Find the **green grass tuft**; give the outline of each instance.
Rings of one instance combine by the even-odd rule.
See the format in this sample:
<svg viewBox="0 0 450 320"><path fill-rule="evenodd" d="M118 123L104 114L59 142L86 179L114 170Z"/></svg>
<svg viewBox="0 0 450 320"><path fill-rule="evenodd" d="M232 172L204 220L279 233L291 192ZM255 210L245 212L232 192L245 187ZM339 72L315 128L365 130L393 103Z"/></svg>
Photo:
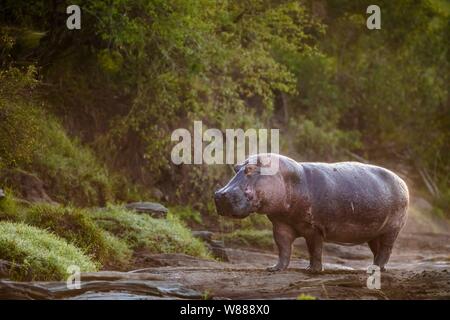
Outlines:
<svg viewBox="0 0 450 320"><path fill-rule="evenodd" d="M82 272L89 272L98 270L98 265L87 256L79 249L60 238L43 230L22 223L0 222L0 259L6 260L12 262L14 266L10 271L10 277L15 280L64 280L68 275L67 268L72 265L78 266Z"/></svg>
<svg viewBox="0 0 450 320"><path fill-rule="evenodd" d="M15 201L11 191L7 189L8 190L4 190L5 194L4 198L0 199L0 221L3 220L16 220L17 218L17 213L18 211L16 201Z"/></svg>
<svg viewBox="0 0 450 320"><path fill-rule="evenodd" d="M181 221L173 215L169 213L166 219L156 219L144 214L137 214L118 206L110 206L106 209L98 210L92 213L93 217L100 226L120 238L125 240L132 248L147 250L152 253L182 253L194 256L210 258L209 252L203 243L199 240L193 237L191 231L183 225Z"/></svg>
<svg viewBox="0 0 450 320"><path fill-rule="evenodd" d="M189 224L195 223L193 224L202 224L202 217L200 213L200 212L189 207L177 206L173 207L170 207L169 210L172 214L184 222L185 222Z"/></svg>
<svg viewBox="0 0 450 320"><path fill-rule="evenodd" d="M76 246L81 248L100 262L103 266L114 267L121 269L125 268L129 263L131 258L132 252L125 242L115 237L99 227L89 216L89 212L83 209L46 204L35 204L26 211L25 222L27 223L52 232L68 241Z"/></svg>
<svg viewBox="0 0 450 320"><path fill-rule="evenodd" d="M316 300L316 297L310 295L304 294L303 293L301 294L297 297L297 300Z"/></svg>
<svg viewBox="0 0 450 320"><path fill-rule="evenodd" d="M250 247L254 247L262 249L267 249L272 250L274 245L273 239L273 235L271 230L266 230L244 229L240 229L223 235L223 239L227 245L245 246Z"/></svg>

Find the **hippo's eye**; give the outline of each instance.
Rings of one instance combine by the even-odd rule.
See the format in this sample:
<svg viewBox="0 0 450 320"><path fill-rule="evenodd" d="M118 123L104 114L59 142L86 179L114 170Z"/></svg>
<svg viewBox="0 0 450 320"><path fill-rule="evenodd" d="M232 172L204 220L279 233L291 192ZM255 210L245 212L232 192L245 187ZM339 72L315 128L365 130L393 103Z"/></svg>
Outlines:
<svg viewBox="0 0 450 320"><path fill-rule="evenodd" d="M244 172L246 175L250 175L255 172L257 171L258 167L255 165L247 165L245 168Z"/></svg>

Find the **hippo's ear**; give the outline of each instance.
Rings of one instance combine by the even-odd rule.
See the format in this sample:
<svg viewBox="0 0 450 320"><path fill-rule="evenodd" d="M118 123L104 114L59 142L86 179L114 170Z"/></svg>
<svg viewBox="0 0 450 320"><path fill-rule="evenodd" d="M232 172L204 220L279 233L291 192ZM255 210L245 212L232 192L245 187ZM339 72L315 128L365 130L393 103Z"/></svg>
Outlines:
<svg viewBox="0 0 450 320"><path fill-rule="evenodd" d="M271 166L271 157L268 155L261 155L257 157L257 166L260 167L267 167Z"/></svg>

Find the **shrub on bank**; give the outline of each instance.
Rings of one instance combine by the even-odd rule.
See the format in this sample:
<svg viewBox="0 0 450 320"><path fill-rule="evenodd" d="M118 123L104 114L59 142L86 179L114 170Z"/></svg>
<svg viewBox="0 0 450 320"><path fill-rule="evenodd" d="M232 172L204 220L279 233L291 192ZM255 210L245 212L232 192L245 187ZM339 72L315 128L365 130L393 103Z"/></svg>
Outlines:
<svg viewBox="0 0 450 320"><path fill-rule="evenodd" d="M67 240L71 243L81 248L86 252L94 257L104 266L114 266L118 268L122 268L129 264L131 256L131 251L125 242L115 237L99 227L89 216L89 211L73 207L66 207L47 204L37 204L30 207L25 216L25 222L43 229L48 230Z"/></svg>
<svg viewBox="0 0 450 320"><path fill-rule="evenodd" d="M63 280L67 278L67 268L72 265L79 266L82 272L96 271L99 265L73 245L53 234L41 229L21 223L17 223L2 221L0 224L0 259L8 261L12 263L12 267L10 270L10 278L16 280L40 280L44 281L57 280Z"/></svg>
<svg viewBox="0 0 450 320"><path fill-rule="evenodd" d="M240 229L224 235L223 238L227 245L232 245L243 246L254 247L262 249L268 249L272 250L274 245L272 231L270 230L241 229Z"/></svg>
<svg viewBox="0 0 450 320"><path fill-rule="evenodd" d="M125 240L132 248L147 250L152 253L182 253L194 256L203 257L209 257L208 251L204 244L199 240L193 237L191 231L180 222L176 217L169 213L166 219L156 219L144 214L137 214L118 206L111 206L105 209L97 210L91 214L99 226L120 238Z"/></svg>

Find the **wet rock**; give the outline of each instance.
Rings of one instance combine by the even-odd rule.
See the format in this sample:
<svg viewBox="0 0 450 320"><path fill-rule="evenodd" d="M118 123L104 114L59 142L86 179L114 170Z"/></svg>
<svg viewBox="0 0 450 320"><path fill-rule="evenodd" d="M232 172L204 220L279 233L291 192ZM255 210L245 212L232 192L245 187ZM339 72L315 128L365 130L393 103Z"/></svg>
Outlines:
<svg viewBox="0 0 450 320"><path fill-rule="evenodd" d="M117 299L172 299L176 298L189 299L199 299L203 296L200 292L186 287L174 281L156 280L147 280L155 277L155 275L146 273L137 273L115 272L114 274L100 273L97 277L94 273L84 276L81 281L79 288L69 289L65 282L18 282L6 280L0 281L0 299L108 299L112 298ZM95 278L100 279L105 278L109 278L114 280L95 280ZM85 279L93 279L88 281Z"/></svg>
<svg viewBox="0 0 450 320"><path fill-rule="evenodd" d="M223 241L213 240L213 232L209 231L193 231L192 234L195 237L205 242L206 242L207 245L209 249L215 258L228 262L229 261L225 247Z"/></svg>
<svg viewBox="0 0 450 320"><path fill-rule="evenodd" d="M192 234L195 237L209 243L212 241L213 236L213 232L209 231L193 231Z"/></svg>
<svg viewBox="0 0 450 320"><path fill-rule="evenodd" d="M18 300L22 300L41 299L39 300L48 299L54 299L53 293L46 288L40 285L35 283L21 282L15 282L7 280L0 280L0 300L9 299Z"/></svg>
<svg viewBox="0 0 450 320"><path fill-rule="evenodd" d="M0 278L5 278L9 276L9 270L11 269L12 265L9 261L1 260L0 261Z"/></svg>
<svg viewBox="0 0 450 320"><path fill-rule="evenodd" d="M48 195L45 190L44 183L35 175L22 170L9 170L1 172L1 179L6 180L11 184L14 189L19 191L21 197L26 200L30 202L42 202L55 203Z"/></svg>
<svg viewBox="0 0 450 320"><path fill-rule="evenodd" d="M135 211L139 213L143 213L151 215L154 218L163 218L167 217L168 209L162 205L158 203L152 202L133 202L135 203L130 203L125 206L127 209Z"/></svg>
<svg viewBox="0 0 450 320"><path fill-rule="evenodd" d="M118 271L99 271L97 272L90 272L81 274L81 281L110 281L127 279L128 280L164 280L161 276L155 274L149 273L122 272Z"/></svg>
<svg viewBox="0 0 450 320"><path fill-rule="evenodd" d="M165 299L162 297L150 296L146 295L134 294L126 292L116 291L110 291L108 292L87 292L77 296L68 298L65 300L158 300Z"/></svg>
<svg viewBox="0 0 450 320"><path fill-rule="evenodd" d="M150 190L150 192L151 196L155 199L159 201L163 201L163 200L167 201L168 199L167 195L163 195L165 194L159 189L155 187Z"/></svg>
<svg viewBox="0 0 450 320"><path fill-rule="evenodd" d="M20 269L24 280L29 280L33 279L33 276L32 269L21 264L15 263L9 261L3 260L0 259L0 279L5 279L10 277L11 270L16 269Z"/></svg>
<svg viewBox="0 0 450 320"><path fill-rule="evenodd" d="M213 240L207 244L210 250L213 254L214 256L222 261L228 262L229 260L225 246L223 241Z"/></svg>
<svg viewBox="0 0 450 320"><path fill-rule="evenodd" d="M158 268L163 267L171 266L176 267L188 267L201 268L205 267L208 268L217 267L218 262L213 260L195 257L184 254L176 253L168 254L164 253L162 254L146 253L140 252L139 255L141 257L145 257L145 263L142 263L143 269L131 271L128 273L144 273L151 272L152 274L157 273Z"/></svg>

